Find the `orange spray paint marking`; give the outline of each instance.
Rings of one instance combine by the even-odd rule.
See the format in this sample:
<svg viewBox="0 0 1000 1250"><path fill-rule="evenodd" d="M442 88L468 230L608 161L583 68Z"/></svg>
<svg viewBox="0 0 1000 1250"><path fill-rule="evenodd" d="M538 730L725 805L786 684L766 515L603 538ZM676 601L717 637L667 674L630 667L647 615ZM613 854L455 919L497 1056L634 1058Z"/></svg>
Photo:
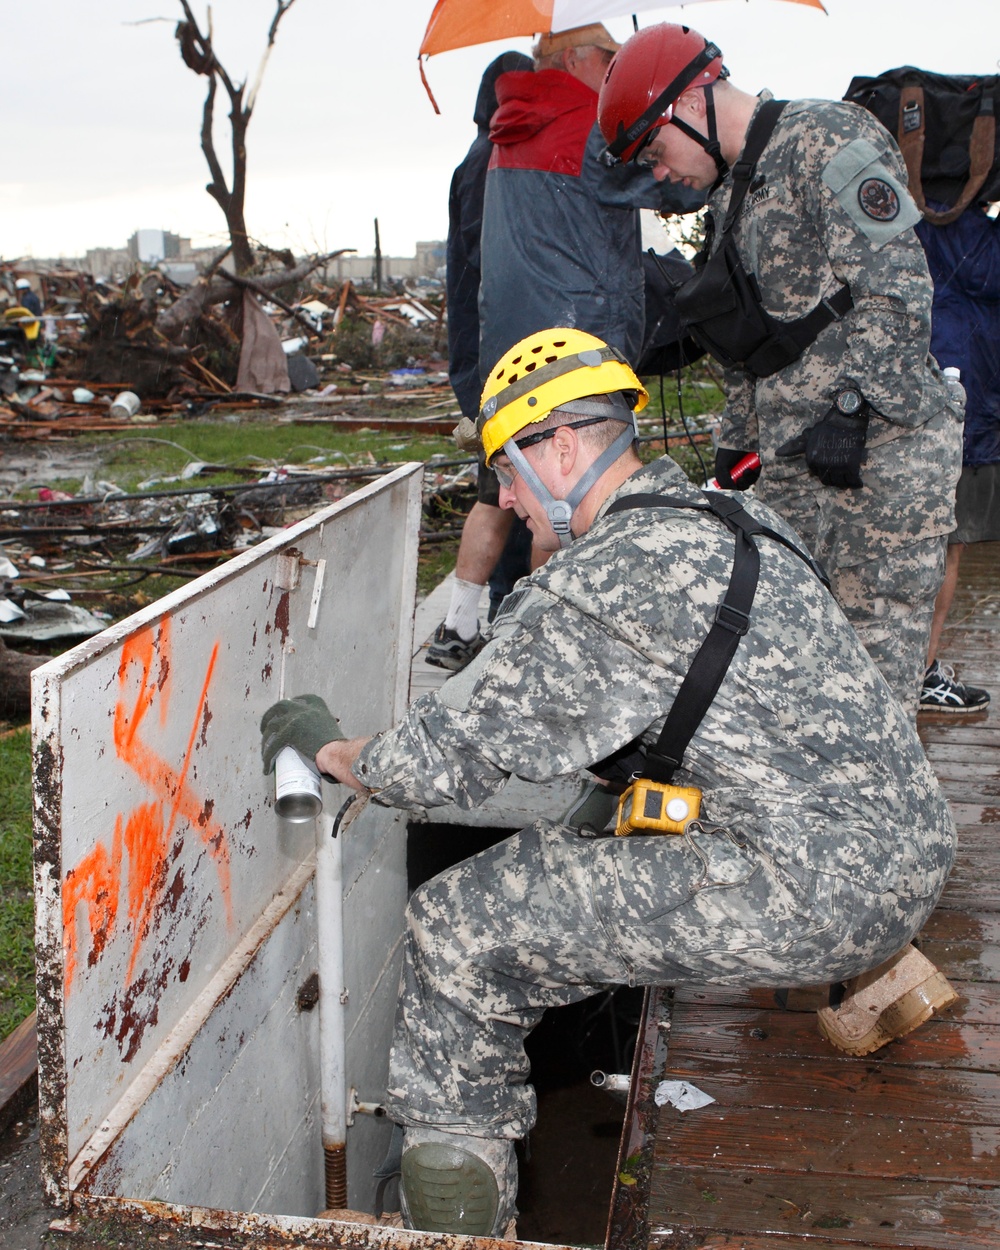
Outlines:
<svg viewBox="0 0 1000 1250"><path fill-rule="evenodd" d="M111 854L103 843L98 843L76 867L68 872L62 889L66 993L76 970L78 949L75 915L79 902L86 902L91 938L91 963L97 962L115 925L117 914L122 852L122 831L120 815L116 820Z"/></svg>
<svg viewBox="0 0 1000 1250"><path fill-rule="evenodd" d="M232 925L229 852L224 829L210 819L211 803L200 800L186 781L199 729L206 715L208 693L219 650L218 642L213 647L196 707L181 768L177 770L143 742L138 730L158 698L160 726L167 724L170 689L170 621L163 620L155 637L152 628L128 640L123 648L119 669L120 695L114 712L113 737L117 757L131 768L155 797L155 801L139 804L124 818L117 816L111 854L101 842L66 877L63 900L67 994L79 960L75 913L80 901L87 903L92 945L91 962L99 958L115 926L122 881L122 847L128 854L128 921L134 940L125 983L130 984L138 957L167 884L168 859L178 818L195 827L216 863L226 908L227 925ZM130 709L125 690L133 663L140 668L139 689ZM151 680L157 658L159 663L155 680Z"/></svg>

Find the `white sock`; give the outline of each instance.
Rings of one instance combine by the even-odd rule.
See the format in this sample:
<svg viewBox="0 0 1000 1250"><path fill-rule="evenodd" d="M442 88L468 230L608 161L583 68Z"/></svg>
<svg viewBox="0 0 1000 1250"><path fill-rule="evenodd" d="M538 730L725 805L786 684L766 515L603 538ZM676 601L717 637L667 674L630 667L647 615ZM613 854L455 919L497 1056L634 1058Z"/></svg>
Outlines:
<svg viewBox="0 0 1000 1250"><path fill-rule="evenodd" d="M451 603L445 622L446 628L456 631L463 641L469 641L478 633L478 608L484 586L454 578Z"/></svg>

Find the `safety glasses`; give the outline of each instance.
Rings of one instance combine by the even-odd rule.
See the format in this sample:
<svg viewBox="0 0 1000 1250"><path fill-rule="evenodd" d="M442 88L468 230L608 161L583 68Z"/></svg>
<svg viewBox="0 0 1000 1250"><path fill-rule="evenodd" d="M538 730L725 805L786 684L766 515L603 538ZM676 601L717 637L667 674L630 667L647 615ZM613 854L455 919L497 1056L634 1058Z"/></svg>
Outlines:
<svg viewBox="0 0 1000 1250"><path fill-rule="evenodd" d="M604 422L609 418L603 415L565 423L541 432L530 435L522 439L514 440L514 444L520 451L552 438L559 428L567 428L576 429ZM505 489L509 490L513 488L513 481L517 474L517 468L509 461L507 466L502 467L496 463L491 464L501 486Z"/></svg>
<svg viewBox="0 0 1000 1250"><path fill-rule="evenodd" d="M654 168L659 162L658 158L647 151L650 145L661 131L663 125L655 127L647 133L638 146L632 158L633 163L644 168ZM672 119L673 107L670 106L662 124L666 124Z"/></svg>

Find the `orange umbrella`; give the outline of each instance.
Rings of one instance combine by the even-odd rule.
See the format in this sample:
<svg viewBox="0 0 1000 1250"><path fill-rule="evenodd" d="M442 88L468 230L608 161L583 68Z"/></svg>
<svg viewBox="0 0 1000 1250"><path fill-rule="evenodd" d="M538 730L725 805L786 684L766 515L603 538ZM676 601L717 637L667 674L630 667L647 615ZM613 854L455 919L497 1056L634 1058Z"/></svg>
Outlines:
<svg viewBox="0 0 1000 1250"><path fill-rule="evenodd" d="M420 49L420 56L428 56L449 50L514 37L570 29L612 17L649 9L695 2L699 0L561 0L436 0ZM788 0L797 3L825 10L822 0Z"/></svg>

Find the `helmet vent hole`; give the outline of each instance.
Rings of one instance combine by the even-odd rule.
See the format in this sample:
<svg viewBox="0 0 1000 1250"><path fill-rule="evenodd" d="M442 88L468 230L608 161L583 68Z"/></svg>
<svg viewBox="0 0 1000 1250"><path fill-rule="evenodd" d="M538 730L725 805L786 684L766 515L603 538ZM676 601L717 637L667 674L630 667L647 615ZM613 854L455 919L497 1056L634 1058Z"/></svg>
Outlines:
<svg viewBox="0 0 1000 1250"><path fill-rule="evenodd" d="M537 354L543 350L543 346L544 345L540 344L532 348L533 354Z"/></svg>
<svg viewBox="0 0 1000 1250"><path fill-rule="evenodd" d="M517 380L518 375L512 374L508 380L508 384L513 385Z"/></svg>
<svg viewBox="0 0 1000 1250"><path fill-rule="evenodd" d="M528 362L525 367L525 373L533 371L536 367L537 362Z"/></svg>
<svg viewBox="0 0 1000 1250"><path fill-rule="evenodd" d="M557 348L565 347L566 343L564 339L563 341L554 341L553 346Z"/></svg>
<svg viewBox="0 0 1000 1250"><path fill-rule="evenodd" d="M552 355L545 358L545 364L554 363L559 357Z"/></svg>
<svg viewBox="0 0 1000 1250"><path fill-rule="evenodd" d="M521 361L522 357L519 355L518 357L514 358L511 362L512 365L518 365Z"/></svg>

